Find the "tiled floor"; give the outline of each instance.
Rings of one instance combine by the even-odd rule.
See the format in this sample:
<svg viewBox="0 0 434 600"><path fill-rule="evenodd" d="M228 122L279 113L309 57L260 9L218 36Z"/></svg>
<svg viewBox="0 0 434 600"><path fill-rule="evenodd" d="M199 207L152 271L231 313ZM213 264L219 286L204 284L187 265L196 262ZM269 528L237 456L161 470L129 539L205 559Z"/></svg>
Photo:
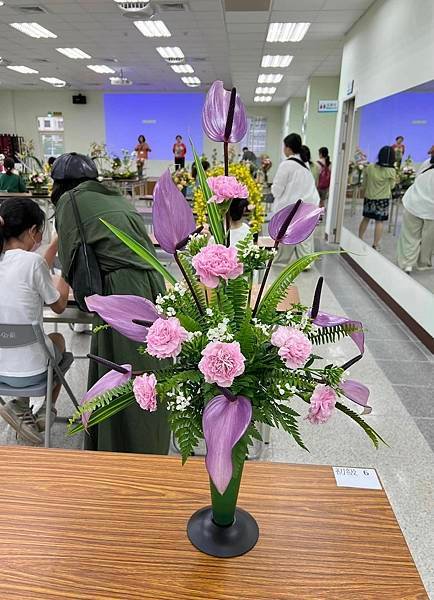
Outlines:
<svg viewBox="0 0 434 600"><path fill-rule="evenodd" d="M323 426L313 426L303 420L301 424L302 434L310 452L302 451L284 432L273 430L269 447L262 454L262 459L283 462L376 467L427 589L434 599L434 454L434 358L385 305L374 295L341 258L329 255L323 258L311 272L303 273L297 281L302 302L310 304L319 274L324 274L325 282L321 309L336 314L347 314L362 321L366 329L367 349L364 359L351 368L351 377L364 382L370 387L373 412L364 418L388 441L389 446L375 450L361 429L339 414ZM86 386L87 360L76 360L67 378L79 397L84 393ZM89 335L73 333L67 328L62 327L68 346L76 354L85 355L89 346ZM66 437L64 425L55 423L52 444L57 447L81 448L82 436ZM354 355L354 347L351 341L345 339L342 343L325 350L329 357L340 363ZM16 444L15 436L9 427L0 422L0 444ZM71 411L71 404L63 392L58 402L59 414L67 416ZM299 410L306 410L302 402Z"/></svg>

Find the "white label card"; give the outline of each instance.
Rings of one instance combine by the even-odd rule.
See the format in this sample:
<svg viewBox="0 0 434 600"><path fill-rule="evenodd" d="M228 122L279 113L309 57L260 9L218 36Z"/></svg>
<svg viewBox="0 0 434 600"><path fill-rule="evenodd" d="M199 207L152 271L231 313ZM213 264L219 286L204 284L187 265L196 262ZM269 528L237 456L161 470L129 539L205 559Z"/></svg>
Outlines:
<svg viewBox="0 0 434 600"><path fill-rule="evenodd" d="M382 486L375 469L367 468L339 467L333 467L332 466L337 486L340 487L350 487L368 489L374 489L381 490Z"/></svg>

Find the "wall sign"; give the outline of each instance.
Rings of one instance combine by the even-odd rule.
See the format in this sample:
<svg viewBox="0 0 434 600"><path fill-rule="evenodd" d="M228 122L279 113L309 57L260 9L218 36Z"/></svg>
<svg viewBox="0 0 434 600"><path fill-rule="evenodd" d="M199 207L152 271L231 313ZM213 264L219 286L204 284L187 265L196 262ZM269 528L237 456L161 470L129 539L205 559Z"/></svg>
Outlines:
<svg viewBox="0 0 434 600"><path fill-rule="evenodd" d="M318 103L318 112L337 112L338 110L338 100L319 100Z"/></svg>

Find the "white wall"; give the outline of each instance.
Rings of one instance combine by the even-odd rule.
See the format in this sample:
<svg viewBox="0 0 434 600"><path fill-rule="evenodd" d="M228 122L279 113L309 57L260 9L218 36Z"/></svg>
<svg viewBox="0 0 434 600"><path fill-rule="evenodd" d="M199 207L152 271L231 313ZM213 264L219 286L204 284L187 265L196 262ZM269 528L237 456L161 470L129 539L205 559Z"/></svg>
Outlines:
<svg viewBox="0 0 434 600"><path fill-rule="evenodd" d="M348 83L354 80L355 107L361 106L421 84L433 78L432 58L434 53L433 16L434 4L432 0L420 0L413 2L406 0L377 0L348 34L343 54L339 95L340 104L335 137L335 149L333 161L336 166L340 155L337 144L340 134L342 104L348 96L347 91ZM433 333L434 296L396 268L397 267L379 255L344 228L340 244L346 249L353 252L352 258L417 321L426 331ZM326 230L330 237L335 226L334 216L337 202L335 191L336 187L333 175Z"/></svg>
<svg viewBox="0 0 434 600"><path fill-rule="evenodd" d="M306 145L310 147L313 160L317 160L318 156L318 149L323 146L328 147L330 155L332 155L334 146L334 139L337 113L318 112L318 104L319 100L337 100L339 88L339 77L322 77L318 76L310 79L309 85L306 128L304 132Z"/></svg>

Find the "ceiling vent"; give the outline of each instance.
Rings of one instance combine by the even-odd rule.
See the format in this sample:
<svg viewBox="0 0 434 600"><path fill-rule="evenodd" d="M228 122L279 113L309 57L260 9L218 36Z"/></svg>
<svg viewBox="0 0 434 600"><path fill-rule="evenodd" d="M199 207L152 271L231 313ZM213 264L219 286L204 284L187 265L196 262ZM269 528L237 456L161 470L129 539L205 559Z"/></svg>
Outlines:
<svg viewBox="0 0 434 600"><path fill-rule="evenodd" d="M150 6L149 0L144 1L140 0L135 1L125 1L117 2L118 7L125 13L125 16L130 16L134 17L139 15L146 16L151 16L150 13L154 11Z"/></svg>
<svg viewBox="0 0 434 600"><path fill-rule="evenodd" d="M225 0L225 7L226 11L246 12L259 11L269 11L270 9L271 0L249 0L247 3L246 0Z"/></svg>
<svg viewBox="0 0 434 600"><path fill-rule="evenodd" d="M204 57L190 57L190 62L202 62L202 63L207 61L208 59Z"/></svg>
<svg viewBox="0 0 434 600"><path fill-rule="evenodd" d="M159 6L161 11L168 12L185 12L189 9L188 8L187 4L182 2L165 2L161 4L159 4Z"/></svg>
<svg viewBox="0 0 434 600"><path fill-rule="evenodd" d="M22 14L30 15L34 14L38 15L42 14L46 14L48 11L44 8L42 6L36 5L29 5L25 6L19 6L11 7L13 10Z"/></svg>

